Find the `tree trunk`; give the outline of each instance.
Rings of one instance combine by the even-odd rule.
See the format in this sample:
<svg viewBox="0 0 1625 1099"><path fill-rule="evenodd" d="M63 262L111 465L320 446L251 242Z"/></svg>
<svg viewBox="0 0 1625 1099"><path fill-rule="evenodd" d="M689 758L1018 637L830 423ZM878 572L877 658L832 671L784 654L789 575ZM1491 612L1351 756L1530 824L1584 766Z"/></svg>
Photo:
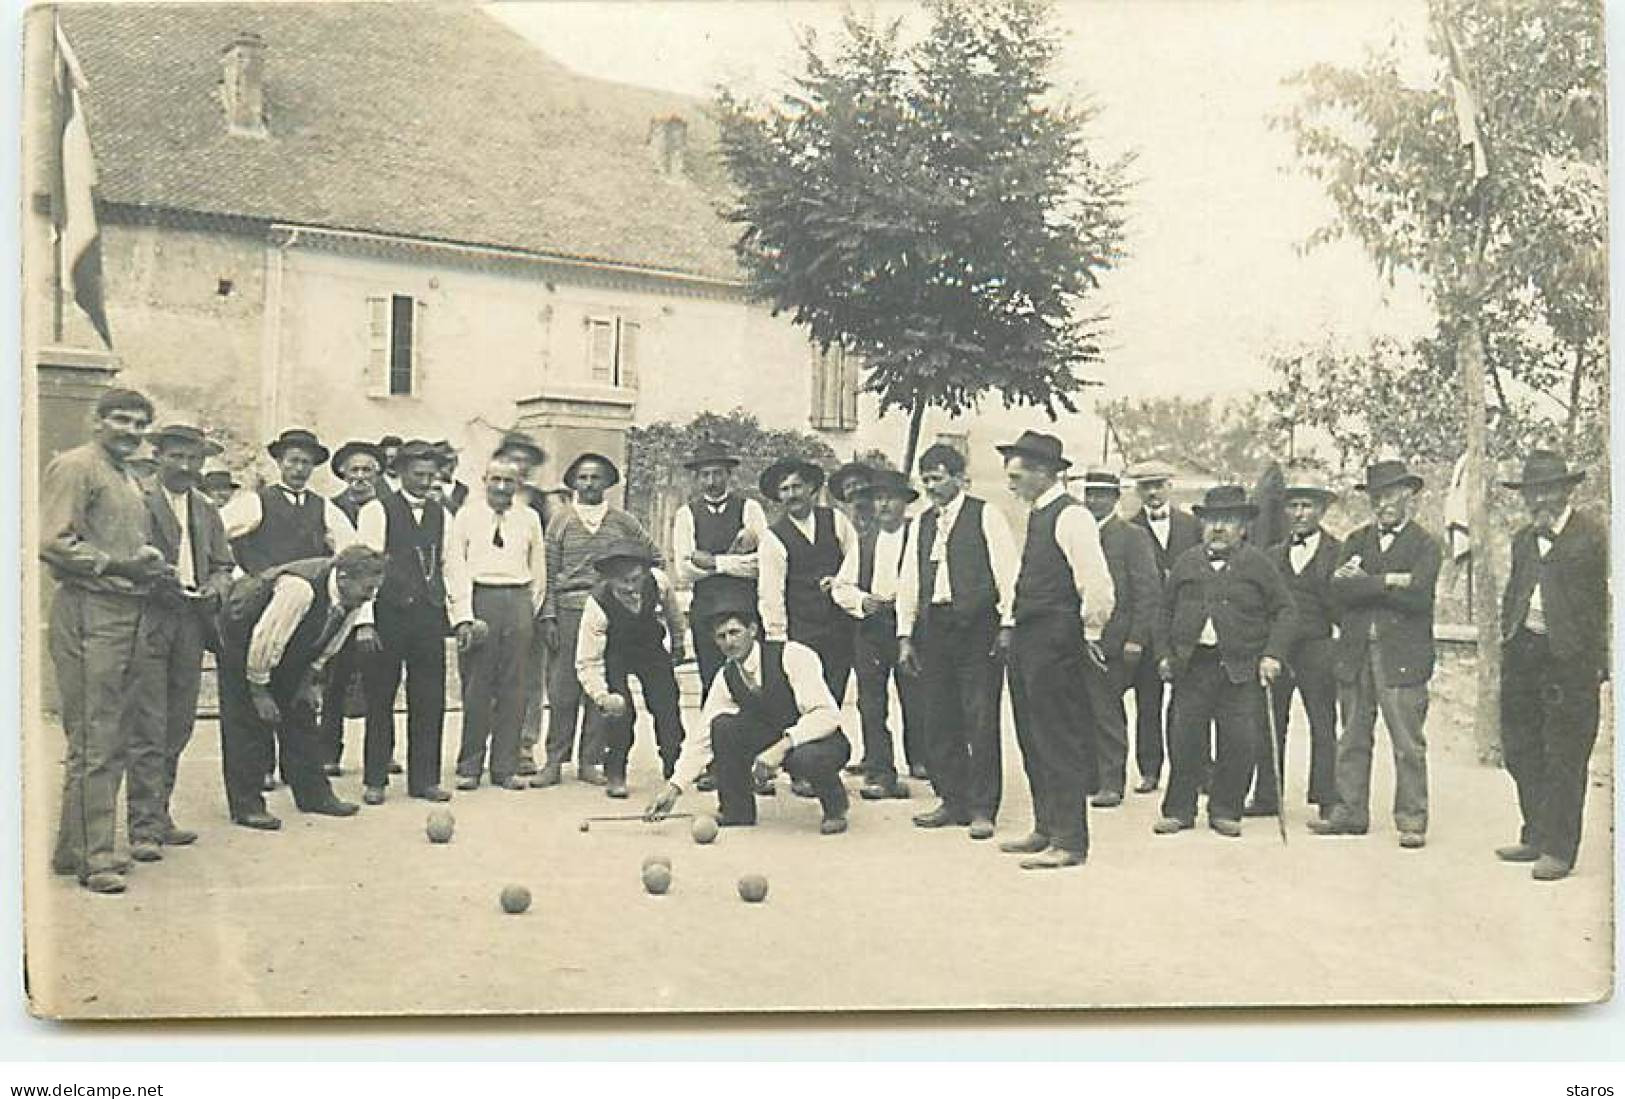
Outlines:
<svg viewBox="0 0 1625 1099"><path fill-rule="evenodd" d="M1570 380L1568 406L1565 430L1565 449L1572 451L1578 424L1580 403L1584 374L1587 363L1583 345L1576 345L1574 349L1574 365Z"/></svg>
<svg viewBox="0 0 1625 1099"><path fill-rule="evenodd" d="M1485 368L1481 329L1476 308L1470 314L1460 352L1468 447L1467 480L1469 492L1469 523L1472 534L1473 567L1470 574L1476 630L1476 686L1474 723L1475 743L1481 764L1500 764L1500 673L1501 663L1497 551L1491 524L1487 488L1491 471L1487 454L1487 411L1485 399Z"/></svg>
<svg viewBox="0 0 1625 1099"><path fill-rule="evenodd" d="M902 472L906 475L911 475L915 465L920 436L927 404L921 397L915 397L916 402L910 412L909 425L904 460L902 466Z"/></svg>

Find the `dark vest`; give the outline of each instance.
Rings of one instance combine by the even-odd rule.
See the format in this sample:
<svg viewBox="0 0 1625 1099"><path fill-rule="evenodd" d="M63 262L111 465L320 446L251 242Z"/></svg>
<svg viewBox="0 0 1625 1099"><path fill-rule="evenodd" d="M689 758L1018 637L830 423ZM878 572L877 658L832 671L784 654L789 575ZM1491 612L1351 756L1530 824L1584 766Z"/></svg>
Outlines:
<svg viewBox="0 0 1625 1099"><path fill-rule="evenodd" d="M1070 565L1056 537L1059 518L1067 508L1077 505L1077 500L1064 492L1060 497L1031 514L1015 589L1014 612L1017 621L1060 612L1077 616L1081 610L1081 602Z"/></svg>
<svg viewBox="0 0 1625 1099"><path fill-rule="evenodd" d="M800 720L800 714L793 691L783 666L784 643L762 641L760 645L761 654L760 667L761 690L753 693L746 685L737 665L730 661L724 664L723 673L729 690L742 714L781 734Z"/></svg>
<svg viewBox="0 0 1625 1099"><path fill-rule="evenodd" d="M714 514L701 496L695 496L689 504L694 524L696 549L713 554L727 554L744 526L745 499L737 494L729 494L721 514ZM711 608L726 602L756 604L758 586L748 578L720 575L711 575L695 580L693 587L693 600L690 610L691 621L703 624Z"/></svg>
<svg viewBox="0 0 1625 1099"><path fill-rule="evenodd" d="M303 507L295 507L279 487L265 485L258 492L262 508L262 517L257 529L232 541L235 558L246 573L259 573L293 561L326 556L328 552L324 497L306 489Z"/></svg>
<svg viewBox="0 0 1625 1099"><path fill-rule="evenodd" d="M272 690L285 691L295 687L318 655L326 640L324 636L332 603L329 594L330 560L324 556L282 564L263 573L238 578L224 600L219 622L221 662L230 674L242 674L254 630L274 594L277 579L289 573L311 583L314 593L312 604L290 638L279 663L272 673Z"/></svg>
<svg viewBox="0 0 1625 1099"><path fill-rule="evenodd" d="M828 636L845 616L819 586L820 578L837 576L842 562L842 550L837 536L833 512L828 507L814 507L815 537L810 543L787 515L770 528L787 550L786 601L790 639L810 643Z"/></svg>
<svg viewBox="0 0 1625 1099"><path fill-rule="evenodd" d="M444 563L441 559L446 514L442 506L431 499L425 502L421 525L414 520L412 511L401 494L392 493L379 499L386 518L385 552L388 559L384 583L376 600L381 604L394 607L404 607L420 604L443 610L446 598Z"/></svg>
<svg viewBox="0 0 1625 1099"><path fill-rule="evenodd" d="M872 593L877 559L878 539L881 531L878 525L871 527L859 537L858 585L863 592ZM895 606L883 608L877 613L864 617L860 622L860 629L886 637L895 637L896 617ZM905 520L901 532L905 552L911 520ZM895 566L900 574L903 556L901 552Z"/></svg>
<svg viewBox="0 0 1625 1099"><path fill-rule="evenodd" d="M661 648L665 639L665 625L658 611L659 588L652 574L646 576L642 592L642 610L635 615L613 594L607 581L602 581L595 586L592 596L606 616L609 626L605 658L612 666L628 655L646 652L651 648Z"/></svg>
<svg viewBox="0 0 1625 1099"><path fill-rule="evenodd" d="M966 495L961 505L957 521L949 532L946 555L953 609L966 617L996 613L997 588L982 522L984 500ZM933 508L921 515L918 539L919 608L930 606L936 583L936 564L931 561L931 549L937 536L938 512Z"/></svg>

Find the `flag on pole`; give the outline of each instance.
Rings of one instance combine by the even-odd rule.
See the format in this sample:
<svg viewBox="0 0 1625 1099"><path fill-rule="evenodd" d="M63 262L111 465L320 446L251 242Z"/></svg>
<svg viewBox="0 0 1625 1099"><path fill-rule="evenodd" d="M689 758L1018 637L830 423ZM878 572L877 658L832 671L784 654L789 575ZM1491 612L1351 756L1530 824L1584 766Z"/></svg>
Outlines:
<svg viewBox="0 0 1625 1099"><path fill-rule="evenodd" d="M1453 107L1461 146L1470 147L1472 151L1475 181L1482 181L1489 173L1487 154L1479 125L1480 110L1477 98L1467 77L1466 68L1452 29L1446 21L1443 30L1450 68L1450 78Z"/></svg>
<svg viewBox="0 0 1625 1099"><path fill-rule="evenodd" d="M59 293L70 297L84 313L106 346L111 347L104 295L100 236L94 201L96 174L82 94L89 90L82 71L58 20L54 26L56 47L55 88L58 103L57 162L53 216L59 263Z"/></svg>
<svg viewBox="0 0 1625 1099"><path fill-rule="evenodd" d="M1471 554L1470 516L1471 512L1468 473L1468 453L1464 452L1456 462L1452 474L1444 508L1444 522L1449 555L1452 561L1459 561Z"/></svg>

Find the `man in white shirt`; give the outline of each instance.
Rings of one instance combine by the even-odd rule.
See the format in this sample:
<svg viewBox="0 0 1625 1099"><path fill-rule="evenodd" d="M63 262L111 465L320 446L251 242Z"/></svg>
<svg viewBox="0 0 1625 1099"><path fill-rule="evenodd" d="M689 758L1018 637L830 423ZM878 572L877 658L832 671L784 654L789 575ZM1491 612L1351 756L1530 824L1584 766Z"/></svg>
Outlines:
<svg viewBox="0 0 1625 1099"><path fill-rule="evenodd" d="M527 787L519 775L520 734L527 696L526 676L536 625L546 590L545 551L542 526L534 509L515 503L522 473L517 462L494 458L485 469L483 494L471 494L452 520L446 568L451 620L471 623L472 638L458 656L463 704L462 737L456 766L458 790L475 790L488 765L492 785L515 791Z"/></svg>
<svg viewBox="0 0 1625 1099"><path fill-rule="evenodd" d="M763 641L754 608L729 605L718 610L712 617L712 634L726 659L724 667L705 699L698 731L684 742L682 753L666 787L649 805L645 817L653 820L666 815L709 763L715 772L721 825L754 825L757 819L752 771L770 774L782 766L794 779L811 784L824 812L820 830L825 835L846 832L849 800L841 779L841 768L850 757L850 745L840 727L840 714L815 651L797 641Z"/></svg>
<svg viewBox="0 0 1625 1099"><path fill-rule="evenodd" d="M1058 437L1027 431L1014 443L1000 446L1012 491L1031 507L1013 607L1016 626L1010 649L1010 677L1017 738L1033 797L1035 824L1030 836L1001 844L1001 850L1029 855L1020 865L1026 870L1082 866L1089 853L1087 797L1097 786L1096 736L1085 681L1089 661L1103 671L1104 659L1095 643L1086 640L1086 631L1098 636L1115 607L1114 588L1092 514L1060 485L1059 474L1070 466Z"/></svg>
<svg viewBox="0 0 1625 1099"><path fill-rule="evenodd" d="M315 466L327 461L330 453L311 431L294 427L283 432L266 449L278 466L279 480L254 492L240 494L222 509L222 519L238 563L245 573L258 573L292 561L334 554L356 541L356 532L350 521L337 506L308 487Z"/></svg>

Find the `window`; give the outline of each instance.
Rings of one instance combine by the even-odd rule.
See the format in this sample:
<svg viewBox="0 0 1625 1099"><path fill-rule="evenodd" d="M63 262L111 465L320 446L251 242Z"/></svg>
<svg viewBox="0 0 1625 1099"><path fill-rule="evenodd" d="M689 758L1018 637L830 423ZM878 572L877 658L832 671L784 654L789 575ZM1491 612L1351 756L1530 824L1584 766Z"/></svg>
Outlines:
<svg viewBox="0 0 1625 1099"><path fill-rule="evenodd" d="M837 343L822 351L815 345L812 350L812 426L819 430L852 431L858 427L858 396L860 364L856 356L850 355Z"/></svg>
<svg viewBox="0 0 1625 1099"><path fill-rule="evenodd" d="M396 295L369 297L369 344L366 371L367 392L370 397L413 396L421 389L419 346L421 334L423 303L408 295Z"/></svg>
<svg viewBox="0 0 1625 1099"><path fill-rule="evenodd" d="M621 317L589 316L586 321L588 370L590 379L595 384L625 388L636 388L638 384L639 348L641 323Z"/></svg>

